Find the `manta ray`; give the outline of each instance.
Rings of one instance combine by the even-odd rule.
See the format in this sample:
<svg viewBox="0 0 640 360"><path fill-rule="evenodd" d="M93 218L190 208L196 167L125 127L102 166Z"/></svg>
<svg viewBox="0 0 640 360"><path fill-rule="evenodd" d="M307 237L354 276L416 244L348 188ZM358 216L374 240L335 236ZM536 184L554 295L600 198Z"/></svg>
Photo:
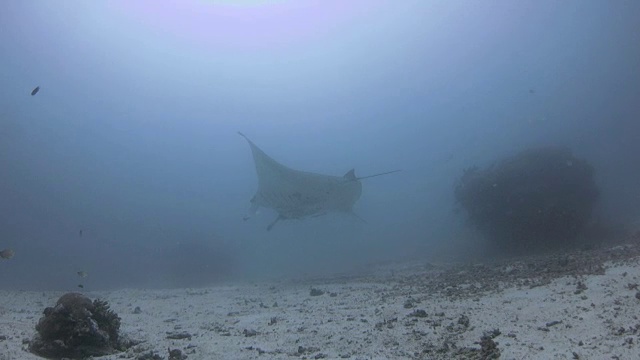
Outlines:
<svg viewBox="0 0 640 360"><path fill-rule="evenodd" d="M244 217L244 221L254 216L259 207L274 209L278 214L277 218L268 225L267 230L271 230L275 224L282 220L307 218L321 216L331 212L338 212L347 213L357 216L353 211L353 206L362 194L362 179L400 171L396 170L363 177L357 177L353 168L342 176L325 175L292 169L276 161L268 155L243 134L239 132L249 143L252 153L258 178L258 188L256 193L250 201L251 205L248 215Z"/></svg>

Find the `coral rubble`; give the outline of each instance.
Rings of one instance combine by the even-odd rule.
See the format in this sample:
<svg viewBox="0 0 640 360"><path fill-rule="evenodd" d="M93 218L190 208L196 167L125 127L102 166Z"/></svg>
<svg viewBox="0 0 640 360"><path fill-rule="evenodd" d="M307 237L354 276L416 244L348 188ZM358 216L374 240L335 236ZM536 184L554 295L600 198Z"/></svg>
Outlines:
<svg viewBox="0 0 640 360"><path fill-rule="evenodd" d="M91 356L101 356L115 353L124 350L132 343L119 335L120 319L117 314L110 309L108 303L102 300L92 300L80 293L68 293L59 298L55 306L45 308L44 313L36 326L37 333L30 343L29 349L32 353L47 358L64 358L79 359Z"/></svg>

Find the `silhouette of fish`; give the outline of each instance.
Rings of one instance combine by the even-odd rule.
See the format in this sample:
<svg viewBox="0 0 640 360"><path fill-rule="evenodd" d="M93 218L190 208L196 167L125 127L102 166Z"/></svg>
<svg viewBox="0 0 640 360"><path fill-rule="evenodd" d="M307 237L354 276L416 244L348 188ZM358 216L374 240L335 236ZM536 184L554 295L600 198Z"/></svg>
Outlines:
<svg viewBox="0 0 640 360"><path fill-rule="evenodd" d="M15 252L13 250L9 249L5 249L1 251L0 252L0 258L5 259L11 259L15 254Z"/></svg>
<svg viewBox="0 0 640 360"><path fill-rule="evenodd" d="M33 96L37 94L39 92L40 88L41 87L37 86L31 91L30 95L31 93L31 96Z"/></svg>

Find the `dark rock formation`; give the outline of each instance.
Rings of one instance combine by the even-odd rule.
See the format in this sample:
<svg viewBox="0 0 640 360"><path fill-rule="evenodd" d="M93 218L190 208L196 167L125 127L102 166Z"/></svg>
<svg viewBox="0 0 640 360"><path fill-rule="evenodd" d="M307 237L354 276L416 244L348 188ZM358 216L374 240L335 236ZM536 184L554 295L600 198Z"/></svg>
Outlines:
<svg viewBox="0 0 640 360"><path fill-rule="evenodd" d="M574 157L569 149L562 147L550 147L527 150L485 169L472 168L465 171L455 190L456 199L467 212L473 225L490 240L506 251L517 252L539 251L562 247L573 244L590 220L592 211L598 196L598 191L594 180L593 169L586 161Z"/></svg>
<svg viewBox="0 0 640 360"><path fill-rule="evenodd" d="M61 358L80 359L92 356L101 356L115 353L124 350L132 344L129 340L122 339L119 335L120 319L109 307L106 301L98 300L92 301L87 297L79 293L67 293L58 300L55 306L46 308L36 327L37 332L28 349L35 354L47 358Z"/></svg>

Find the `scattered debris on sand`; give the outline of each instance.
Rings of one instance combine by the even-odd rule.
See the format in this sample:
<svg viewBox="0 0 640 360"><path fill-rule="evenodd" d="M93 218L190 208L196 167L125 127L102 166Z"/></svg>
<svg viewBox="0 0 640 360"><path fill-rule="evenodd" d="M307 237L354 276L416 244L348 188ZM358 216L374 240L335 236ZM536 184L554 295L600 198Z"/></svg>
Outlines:
<svg viewBox="0 0 640 360"><path fill-rule="evenodd" d="M547 358L585 359L612 358L628 359L640 357L640 322L637 315L640 302L640 239L631 237L629 242L605 248L559 252L549 255L540 255L462 264L409 262L373 265L357 274L346 274L320 278L281 279L275 282L227 284L205 289L146 290L130 289L99 293L122 317L123 332L143 341L122 353L103 356L102 360L133 359L139 360L178 359L275 359L287 358L334 359L392 358L399 359L498 359ZM34 343L23 335L31 332L44 303L56 300L58 293L0 291L0 313L7 322L0 322L0 344L7 358L37 360L36 356L26 352ZM317 289L336 296L310 296L311 289ZM81 297L78 302L88 308L94 303ZM144 310L136 313L134 308L142 303Z"/></svg>

